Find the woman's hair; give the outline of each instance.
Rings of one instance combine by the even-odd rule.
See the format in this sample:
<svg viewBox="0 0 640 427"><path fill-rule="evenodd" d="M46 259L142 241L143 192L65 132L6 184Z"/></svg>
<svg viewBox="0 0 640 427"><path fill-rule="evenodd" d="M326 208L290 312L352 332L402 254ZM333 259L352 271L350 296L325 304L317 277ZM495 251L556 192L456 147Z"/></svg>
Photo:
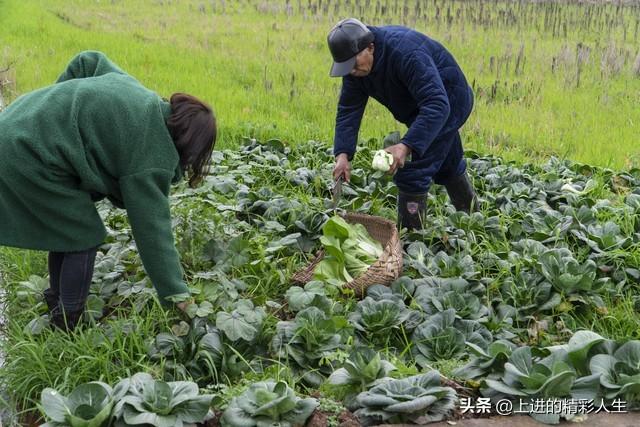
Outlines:
<svg viewBox="0 0 640 427"><path fill-rule="evenodd" d="M189 178L189 185L194 188L208 172L209 162L212 151L215 144L217 131L216 120L212 110L209 106L191 95L180 93L175 93L170 97L171 113L167 121L167 126L180 157L180 165Z"/></svg>

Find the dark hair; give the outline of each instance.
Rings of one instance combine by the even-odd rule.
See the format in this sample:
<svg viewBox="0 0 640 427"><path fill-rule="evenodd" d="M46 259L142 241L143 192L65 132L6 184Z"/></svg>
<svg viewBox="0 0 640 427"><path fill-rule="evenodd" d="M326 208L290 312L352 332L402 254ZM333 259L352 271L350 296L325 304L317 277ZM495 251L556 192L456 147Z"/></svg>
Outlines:
<svg viewBox="0 0 640 427"><path fill-rule="evenodd" d="M170 97L171 113L166 123L180 158L180 165L189 178L189 185L194 188L208 172L210 158L216 140L217 128L215 116L210 106L190 95L182 93L175 93Z"/></svg>

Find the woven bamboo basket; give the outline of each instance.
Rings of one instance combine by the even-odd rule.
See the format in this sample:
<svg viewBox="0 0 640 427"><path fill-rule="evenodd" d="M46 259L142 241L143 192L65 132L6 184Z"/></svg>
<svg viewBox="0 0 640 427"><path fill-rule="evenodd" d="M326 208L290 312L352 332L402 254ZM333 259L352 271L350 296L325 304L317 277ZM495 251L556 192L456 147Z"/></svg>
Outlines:
<svg viewBox="0 0 640 427"><path fill-rule="evenodd" d="M366 272L343 286L354 290L355 294L360 298L365 294L368 287L377 284L388 285L400 276L402 269L402 248L395 223L389 220L380 217L357 213L347 213L342 216L348 223L358 223L363 225L371 236L383 245L383 254ZM294 283L304 284L312 280L314 269L324 256L324 252L322 249L311 262L303 269L295 273L292 279Z"/></svg>

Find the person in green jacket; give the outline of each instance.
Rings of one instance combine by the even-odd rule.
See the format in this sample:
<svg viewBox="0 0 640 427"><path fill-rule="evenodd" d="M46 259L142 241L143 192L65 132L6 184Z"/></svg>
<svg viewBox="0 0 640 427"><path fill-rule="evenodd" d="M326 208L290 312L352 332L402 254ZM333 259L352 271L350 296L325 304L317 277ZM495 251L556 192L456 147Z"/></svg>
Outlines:
<svg viewBox="0 0 640 427"><path fill-rule="evenodd" d="M162 302L168 305L169 297L188 293L173 237L169 204L170 185L179 182L185 174L191 186L196 186L206 174L217 134L216 119L210 107L193 96L175 92L167 102L126 73L100 52L86 51L77 55L54 84L21 96L0 113L0 245L47 251L50 285L45 294L52 324L63 329L73 329L84 310L92 278L97 248L106 237L106 231L94 203L106 196L115 206L126 209L133 234L143 265ZM178 303L182 310L187 303Z"/></svg>

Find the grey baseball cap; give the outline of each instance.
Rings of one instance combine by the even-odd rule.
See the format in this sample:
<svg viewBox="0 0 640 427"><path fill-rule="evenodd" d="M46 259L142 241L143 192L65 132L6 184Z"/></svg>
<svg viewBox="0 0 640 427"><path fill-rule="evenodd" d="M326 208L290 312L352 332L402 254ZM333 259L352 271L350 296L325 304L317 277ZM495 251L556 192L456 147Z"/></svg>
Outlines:
<svg viewBox="0 0 640 427"><path fill-rule="evenodd" d="M349 74L354 68L356 61L356 56L374 41L374 35L362 22L354 18L347 18L337 23L329 33L327 40L334 61L330 73L330 77L341 77Z"/></svg>

